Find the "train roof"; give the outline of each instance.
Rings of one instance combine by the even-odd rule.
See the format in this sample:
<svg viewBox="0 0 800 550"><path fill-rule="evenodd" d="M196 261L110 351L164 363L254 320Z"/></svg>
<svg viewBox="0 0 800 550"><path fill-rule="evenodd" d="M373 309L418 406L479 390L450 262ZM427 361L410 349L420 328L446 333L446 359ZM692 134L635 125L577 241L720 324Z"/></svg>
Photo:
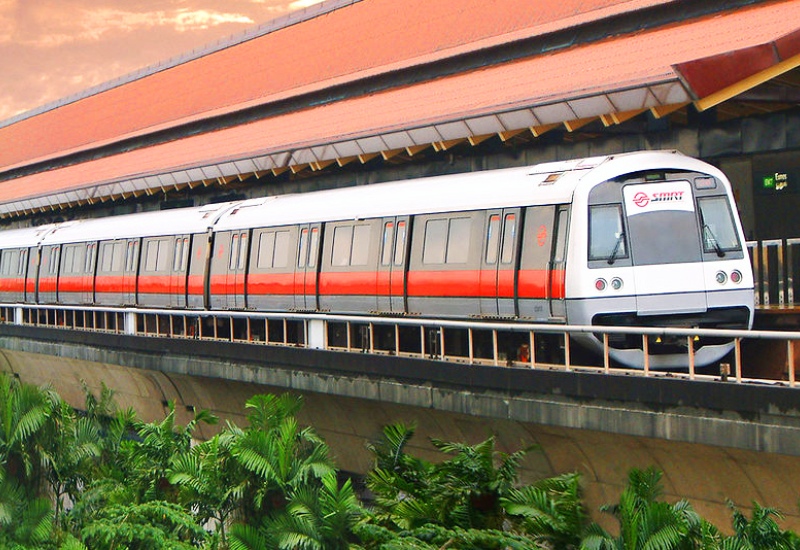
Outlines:
<svg viewBox="0 0 800 550"><path fill-rule="evenodd" d="M58 228L72 224L72 222L65 222L60 224L48 224L40 226L14 229L0 231L0 248L15 248L32 247L37 246L44 236Z"/></svg>
<svg viewBox="0 0 800 550"><path fill-rule="evenodd" d="M598 157L539 165L430 177L305 193L278 196L245 201L222 216L215 227L219 230L233 230L246 227L277 226L292 224L427 213L462 211L486 208L498 208L530 204L549 204L568 203L581 176L606 158Z"/></svg>
<svg viewBox="0 0 800 550"><path fill-rule="evenodd" d="M227 202L196 207L140 213L85 220L59 228L43 236L42 245L97 240L105 240L187 234L204 233L214 224L218 217L234 204Z"/></svg>
<svg viewBox="0 0 800 550"><path fill-rule="evenodd" d="M73 242L205 233L211 228L224 230L343 220L546 204L563 204L572 202L576 189L585 195L592 186L623 174L645 170L676 170L701 171L724 177L720 171L702 161L671 151L645 151L546 163L530 166L422 178L216 204L189 208L115 216L0 232L0 248L22 247Z"/></svg>
<svg viewBox="0 0 800 550"><path fill-rule="evenodd" d="M306 193L287 195L244 201L221 216L214 229L233 230L250 227L259 227L413 214L461 211L545 204L568 204L579 185L592 186L614 176L639 170L660 168L697 169L711 166L673 151L648 151L553 162L530 166L439 176Z"/></svg>

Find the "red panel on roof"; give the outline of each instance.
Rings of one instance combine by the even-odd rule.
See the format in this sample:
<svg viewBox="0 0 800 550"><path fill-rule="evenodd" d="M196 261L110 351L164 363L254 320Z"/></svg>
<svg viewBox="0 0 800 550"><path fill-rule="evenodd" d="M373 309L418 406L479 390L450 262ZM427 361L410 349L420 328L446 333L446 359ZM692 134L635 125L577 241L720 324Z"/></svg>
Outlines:
<svg viewBox="0 0 800 550"><path fill-rule="evenodd" d="M485 41L507 41L579 24L611 15L671 2L675 0L540 0L534 3L528 0L404 0L400 10L397 0L364 0L351 5L124 85L41 114L0 129L0 167L7 167L110 141L212 111L267 99L277 94L288 95L294 90L310 86L324 88L332 79L345 80L356 79L368 72L395 70L399 66L417 63L419 58L446 57L451 50L465 51L487 46Z"/></svg>
<svg viewBox="0 0 800 550"><path fill-rule="evenodd" d="M773 42L754 46L677 64L676 67L699 99L743 80L776 64L800 53L800 29L778 39Z"/></svg>
<svg viewBox="0 0 800 550"><path fill-rule="evenodd" d="M6 182L0 188L0 202L8 202L26 197L39 196L99 183L116 181L262 155L290 151L404 130L428 127L433 124L488 114L495 114L526 106L561 105L566 112L571 109L565 101L595 97L665 83L681 88L672 66L691 62L701 51L713 59L733 50L744 50L768 43L796 28L800 22L800 2L767 4L757 9L735 11L723 16L613 39L414 85L289 113L241 126L209 133Z"/></svg>

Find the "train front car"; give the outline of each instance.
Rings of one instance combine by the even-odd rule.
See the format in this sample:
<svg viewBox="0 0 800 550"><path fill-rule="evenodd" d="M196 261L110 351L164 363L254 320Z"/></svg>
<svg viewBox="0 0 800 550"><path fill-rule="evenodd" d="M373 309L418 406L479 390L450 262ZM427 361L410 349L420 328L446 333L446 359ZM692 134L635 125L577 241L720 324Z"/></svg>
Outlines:
<svg viewBox="0 0 800 550"><path fill-rule="evenodd" d="M721 171L701 161L671 151L612 156L586 175L575 191L571 232L573 239L568 253L567 292L568 323L607 326L747 329L752 326L754 305L753 277L745 242L729 182ZM648 364L650 368L681 368L689 365L688 340L684 336L668 337L648 337ZM610 334L609 339L610 357L627 366L641 368L644 364L643 343L641 335ZM733 348L731 339L701 338L693 342L695 366L704 366L718 361ZM602 350L603 345L596 335L587 335L578 338L583 344Z"/></svg>

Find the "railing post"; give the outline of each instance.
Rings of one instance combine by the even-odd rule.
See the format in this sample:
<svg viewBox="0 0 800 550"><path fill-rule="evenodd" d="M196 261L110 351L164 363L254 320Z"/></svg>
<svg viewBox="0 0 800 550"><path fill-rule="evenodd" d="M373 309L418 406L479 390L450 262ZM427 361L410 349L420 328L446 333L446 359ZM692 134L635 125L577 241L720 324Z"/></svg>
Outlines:
<svg viewBox="0 0 800 550"><path fill-rule="evenodd" d="M695 359L693 339L692 335L687 335L687 344L689 363L689 376L690 380L695 380Z"/></svg>

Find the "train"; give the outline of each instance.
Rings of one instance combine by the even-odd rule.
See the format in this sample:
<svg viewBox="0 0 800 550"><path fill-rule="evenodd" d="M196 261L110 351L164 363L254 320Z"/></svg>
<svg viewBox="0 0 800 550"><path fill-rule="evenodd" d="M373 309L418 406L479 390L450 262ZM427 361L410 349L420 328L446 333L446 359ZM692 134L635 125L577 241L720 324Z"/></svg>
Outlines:
<svg viewBox="0 0 800 550"><path fill-rule="evenodd" d="M663 327L751 329L754 310L753 274L730 183L718 168L675 151L641 151L517 167L428 177L44 225L0 231L0 303L227 311L304 312L579 325L584 326ZM654 339L647 348L650 368L686 367L686 340ZM608 342L611 358L623 365L640 368L644 362L642 337L612 334ZM726 339L703 339L695 343L694 360L697 367L719 361L734 345ZM602 335L589 331L575 337L588 350L603 352Z"/></svg>

